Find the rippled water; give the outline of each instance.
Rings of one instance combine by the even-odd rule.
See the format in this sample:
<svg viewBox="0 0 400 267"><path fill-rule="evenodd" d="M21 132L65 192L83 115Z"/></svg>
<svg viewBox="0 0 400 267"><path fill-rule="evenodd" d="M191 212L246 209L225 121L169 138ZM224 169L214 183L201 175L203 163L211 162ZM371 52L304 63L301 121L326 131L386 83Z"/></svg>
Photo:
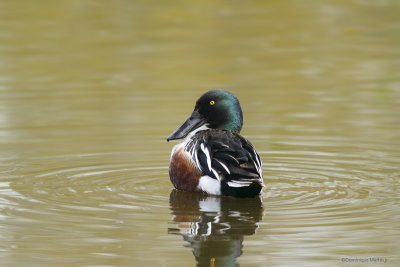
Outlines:
<svg viewBox="0 0 400 267"><path fill-rule="evenodd" d="M268 1L259 3L181 2L178 6L160 2L44 1L40 4L13 1L0 4L0 266L195 266L400 266L400 197L400 53L399 24L400 6L397 1L354 1L341 2ZM223 87L232 90L241 101L245 119L242 134L251 140L263 159L266 188L261 198L245 199L206 196L174 191L168 177L168 161L172 144L164 140L189 114L197 97L207 89Z"/></svg>

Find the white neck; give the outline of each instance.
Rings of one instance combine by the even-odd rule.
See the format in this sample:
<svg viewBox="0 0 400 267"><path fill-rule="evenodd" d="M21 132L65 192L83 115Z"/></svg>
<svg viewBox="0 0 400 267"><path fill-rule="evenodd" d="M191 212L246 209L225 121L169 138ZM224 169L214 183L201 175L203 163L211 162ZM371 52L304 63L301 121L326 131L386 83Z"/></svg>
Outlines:
<svg viewBox="0 0 400 267"><path fill-rule="evenodd" d="M185 142L192 138L197 132L210 129L207 124L203 125L201 127L197 128L189 133L185 138L183 142Z"/></svg>

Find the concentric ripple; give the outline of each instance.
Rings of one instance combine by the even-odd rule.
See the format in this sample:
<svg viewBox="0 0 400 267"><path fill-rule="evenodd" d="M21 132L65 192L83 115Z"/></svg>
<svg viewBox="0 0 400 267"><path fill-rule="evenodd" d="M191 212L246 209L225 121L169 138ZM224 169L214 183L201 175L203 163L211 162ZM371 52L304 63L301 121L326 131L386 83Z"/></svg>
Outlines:
<svg viewBox="0 0 400 267"><path fill-rule="evenodd" d="M264 168L266 185L264 196L266 216L261 224L260 230L265 237L260 241L255 241L251 244L252 248L272 259L282 259L282 251L286 251L285 258L290 265L300 261L311 262L316 259L323 260L329 265L336 266L340 257L369 257L373 255L388 255L388 251L394 251L399 248L399 244L394 237L399 230L398 224L394 223L400 218L392 211L399 202L399 173L396 166L399 166L399 151L388 145L384 151L387 140L378 140L366 142L348 139L308 137L295 137L284 136L278 138L285 141L272 141L274 145L282 149L261 151L265 164ZM267 251L258 248L263 244L272 249ZM390 261L398 261L397 257L392 256ZM302 247L298 248L300 240Z"/></svg>
<svg viewBox="0 0 400 267"><path fill-rule="evenodd" d="M82 208L82 199L89 202L92 200L97 202L104 198L99 207L105 207L109 206L109 196L112 195L114 200L129 202L133 209L135 208L132 199L146 199L146 204L150 205L154 204L152 200L146 198L148 192L159 192L163 184L160 184L159 177L161 175L165 176L167 166L153 166L149 165L144 162L136 162L136 163L120 161L114 164L110 162L103 164L98 163L104 159L105 155L102 154L84 155L83 157L76 155L58 157L36 159L47 162L49 167L46 171L33 169L30 173L24 177L20 177L17 182L12 184L12 189L20 194L26 195L30 199L38 201L57 203L60 205L68 203L69 207L77 204L77 209ZM106 156L129 159L131 155L127 154L116 153ZM27 184L30 184L30 192L24 191ZM140 207L144 208L141 202ZM59 168L62 164L64 168Z"/></svg>

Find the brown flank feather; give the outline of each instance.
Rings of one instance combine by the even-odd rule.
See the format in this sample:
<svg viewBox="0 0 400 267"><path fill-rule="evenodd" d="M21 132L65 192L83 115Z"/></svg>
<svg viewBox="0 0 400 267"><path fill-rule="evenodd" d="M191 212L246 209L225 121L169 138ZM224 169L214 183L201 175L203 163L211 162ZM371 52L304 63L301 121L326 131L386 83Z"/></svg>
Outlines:
<svg viewBox="0 0 400 267"><path fill-rule="evenodd" d="M171 159L169 170L170 179L176 189L187 191L197 191L197 186L201 175L200 171L194 164L189 156L187 156L183 149L180 149L174 153Z"/></svg>

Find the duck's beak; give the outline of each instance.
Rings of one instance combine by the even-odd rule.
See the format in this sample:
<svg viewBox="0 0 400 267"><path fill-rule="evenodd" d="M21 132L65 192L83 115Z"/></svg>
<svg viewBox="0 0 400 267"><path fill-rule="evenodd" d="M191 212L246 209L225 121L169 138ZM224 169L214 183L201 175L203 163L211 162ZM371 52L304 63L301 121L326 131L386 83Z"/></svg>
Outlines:
<svg viewBox="0 0 400 267"><path fill-rule="evenodd" d="M177 129L168 137L167 136L167 141L178 139L180 139L186 137L189 133L207 123L204 117L195 109L189 118L184 122L182 126L181 126Z"/></svg>

